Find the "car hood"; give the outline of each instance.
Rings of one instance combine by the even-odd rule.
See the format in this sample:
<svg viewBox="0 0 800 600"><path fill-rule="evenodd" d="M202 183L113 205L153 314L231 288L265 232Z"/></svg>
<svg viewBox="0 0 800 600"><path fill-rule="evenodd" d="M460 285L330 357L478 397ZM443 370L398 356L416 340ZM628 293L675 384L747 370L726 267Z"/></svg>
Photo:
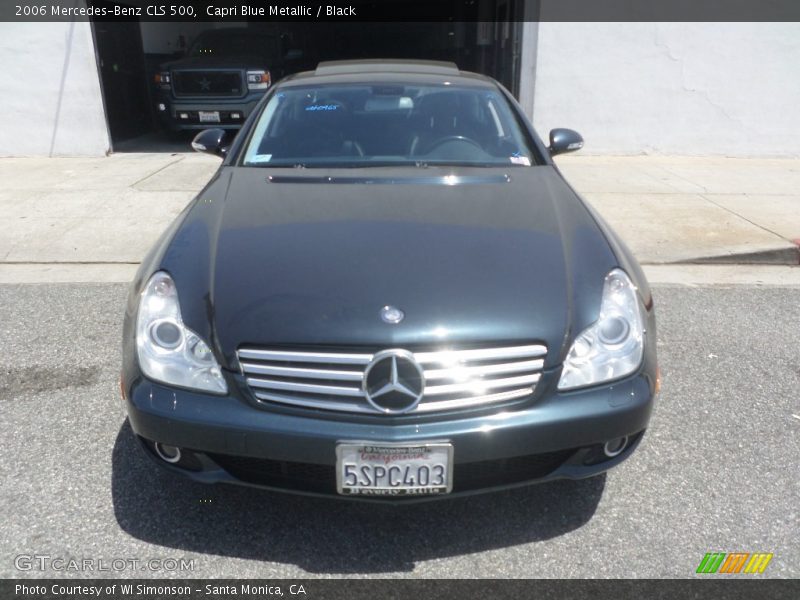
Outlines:
<svg viewBox="0 0 800 600"><path fill-rule="evenodd" d="M569 332L590 324L597 316L604 275L616 265L612 251L589 213L553 167L490 169L459 169L457 183L445 177L452 169L369 169L369 180L353 179L354 170L324 171L225 167L200 196L173 239L163 265L176 277L185 319L201 333L206 333L228 366L235 364L235 350L242 345L269 347L314 346L318 347L409 348L539 343L548 345L547 365L560 362ZM388 305L401 309L406 317L398 324L387 324L381 320L381 308Z"/></svg>
<svg viewBox="0 0 800 600"><path fill-rule="evenodd" d="M255 55L244 55L242 56L212 57L211 56L191 57L186 57L167 62L161 65L159 69L166 70L173 70L224 69L265 68L270 61L265 61L264 57L260 57Z"/></svg>

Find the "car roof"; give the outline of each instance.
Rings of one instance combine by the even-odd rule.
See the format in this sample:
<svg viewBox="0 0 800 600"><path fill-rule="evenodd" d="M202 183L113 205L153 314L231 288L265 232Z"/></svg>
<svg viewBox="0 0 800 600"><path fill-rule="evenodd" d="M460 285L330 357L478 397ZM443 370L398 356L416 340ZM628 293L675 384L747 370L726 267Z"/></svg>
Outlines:
<svg viewBox="0 0 800 600"><path fill-rule="evenodd" d="M315 75L325 75L351 73L386 72L418 73L458 75L460 70L454 62L418 60L410 60L406 61L375 59L367 59L365 60L348 60L320 62L314 71Z"/></svg>
<svg viewBox="0 0 800 600"><path fill-rule="evenodd" d="M361 83L394 81L432 83L446 80L452 83L493 87L497 85L491 78L475 73L460 70L454 62L417 60L377 59L362 60L328 61L319 63L315 70L298 73L283 80L282 84L333 83Z"/></svg>

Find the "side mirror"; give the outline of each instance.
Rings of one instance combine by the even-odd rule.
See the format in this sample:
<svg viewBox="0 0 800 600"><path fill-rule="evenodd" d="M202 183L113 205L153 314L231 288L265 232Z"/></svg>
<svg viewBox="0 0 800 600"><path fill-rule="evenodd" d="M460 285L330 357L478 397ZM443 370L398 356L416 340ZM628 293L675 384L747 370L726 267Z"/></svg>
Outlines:
<svg viewBox="0 0 800 600"><path fill-rule="evenodd" d="M553 156L564 153L580 150L584 145L584 141L581 135L577 132L573 130L564 128L557 128L550 131L549 137L550 141L549 151Z"/></svg>
<svg viewBox="0 0 800 600"><path fill-rule="evenodd" d="M217 128L203 130L195 136L191 144L192 148L196 151L210 154L221 157L225 155L228 148L225 142L226 134L225 130Z"/></svg>

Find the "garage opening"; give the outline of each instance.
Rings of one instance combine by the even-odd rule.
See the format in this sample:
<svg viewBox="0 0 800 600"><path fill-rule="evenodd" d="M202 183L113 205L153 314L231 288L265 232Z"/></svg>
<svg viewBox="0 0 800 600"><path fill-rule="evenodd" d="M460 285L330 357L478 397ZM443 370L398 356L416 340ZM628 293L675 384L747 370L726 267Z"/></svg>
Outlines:
<svg viewBox="0 0 800 600"><path fill-rule="evenodd" d="M159 97L159 85L175 85L188 95L193 92L187 86L199 86L195 92L201 93L203 85L220 94L239 90L221 77L200 77L195 81L163 81L170 76L169 66L192 55L198 66L213 61L212 52L216 49L225 50L216 40L230 28L238 29L237 43L252 44L253 48L268 43L277 66L264 66L273 82L291 73L315 68L320 61L373 58L423 59L453 61L462 69L486 74L498 80L514 94L518 93L521 37L522 27L515 8L522 3L494 0L486 17L495 21L416 23L288 23L282 24L255 22L228 23L156 22L94 23L95 39L112 148L115 152L184 150L193 132L169 131L162 116L171 109ZM246 118L247 106L230 102L231 109L204 114L202 107L189 107L173 117L200 125L205 118L210 123L232 126ZM255 82L258 73L247 71L248 86L253 87L265 82Z"/></svg>

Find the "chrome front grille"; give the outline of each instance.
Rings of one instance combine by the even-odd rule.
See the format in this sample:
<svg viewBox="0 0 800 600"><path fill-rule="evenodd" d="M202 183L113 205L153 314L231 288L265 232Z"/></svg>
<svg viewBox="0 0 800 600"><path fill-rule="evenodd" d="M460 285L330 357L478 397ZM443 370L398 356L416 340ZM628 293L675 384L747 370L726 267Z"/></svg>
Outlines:
<svg viewBox="0 0 800 600"><path fill-rule="evenodd" d="M237 353L241 370L251 391L259 401L315 409L372 414L379 413L368 401L364 389L364 374L376 354L368 353L288 351L242 347ZM508 347L413 352L413 357L424 374L424 389L421 400L409 413L413 414L464 408L503 402L531 395L540 378L547 349L542 344Z"/></svg>

